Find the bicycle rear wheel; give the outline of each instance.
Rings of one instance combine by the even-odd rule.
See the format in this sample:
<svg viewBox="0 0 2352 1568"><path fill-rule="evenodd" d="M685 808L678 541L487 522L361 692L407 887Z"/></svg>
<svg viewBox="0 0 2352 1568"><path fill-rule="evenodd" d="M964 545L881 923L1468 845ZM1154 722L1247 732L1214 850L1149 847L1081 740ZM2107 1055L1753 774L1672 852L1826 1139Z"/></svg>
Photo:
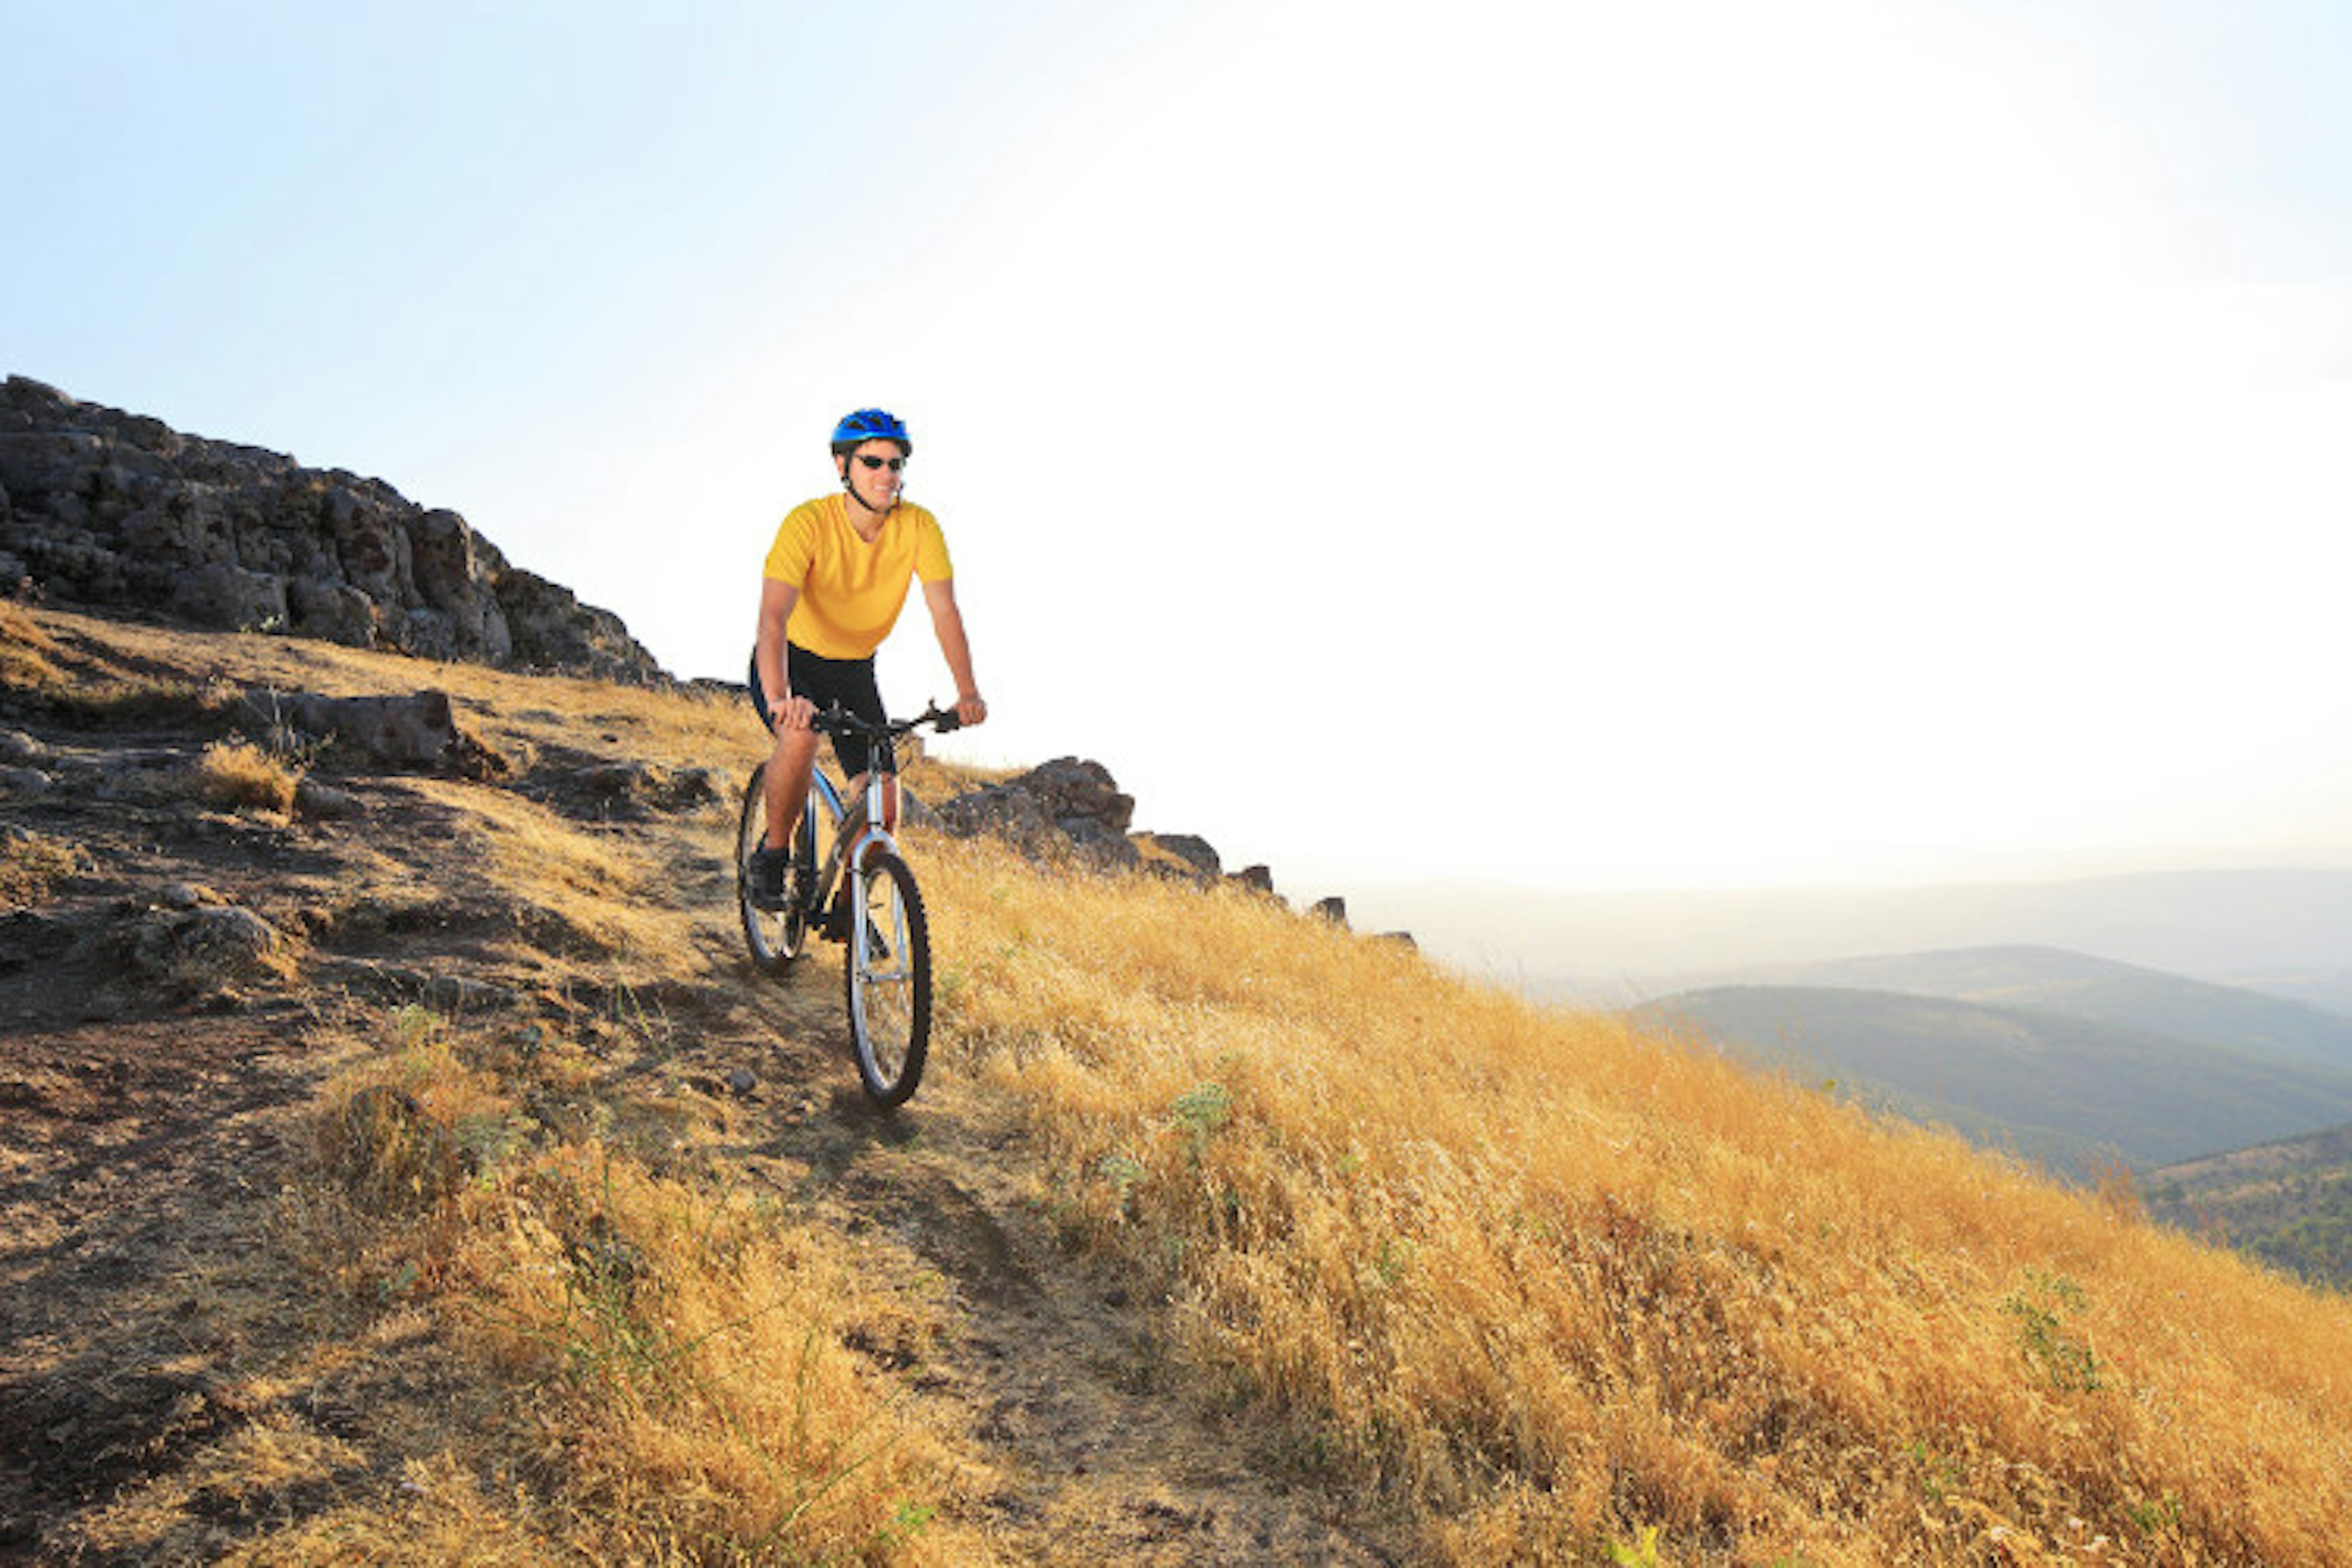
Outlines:
<svg viewBox="0 0 2352 1568"><path fill-rule="evenodd" d="M736 847L736 871L741 921L751 956L762 973L776 974L808 947L811 925L804 909L789 899L793 879L787 875L787 903L780 910L766 910L754 900L751 857L765 841L767 820L763 763L754 769L746 786ZM813 828L805 814L795 834L795 858L803 861L809 857Z"/></svg>
<svg viewBox="0 0 2352 1568"><path fill-rule="evenodd" d="M932 997L927 916L911 869L895 854L877 850L851 876L852 917L845 962L845 997L859 1073L869 1098L887 1110L909 1099L919 1082L927 1055Z"/></svg>

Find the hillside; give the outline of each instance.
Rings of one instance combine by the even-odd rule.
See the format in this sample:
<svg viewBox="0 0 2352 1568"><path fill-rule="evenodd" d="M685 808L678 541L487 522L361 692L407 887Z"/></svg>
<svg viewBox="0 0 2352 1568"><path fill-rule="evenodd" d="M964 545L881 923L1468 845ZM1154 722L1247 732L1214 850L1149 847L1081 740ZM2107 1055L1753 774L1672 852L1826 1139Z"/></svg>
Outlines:
<svg viewBox="0 0 2352 1568"><path fill-rule="evenodd" d="M2218 985L2139 966L2043 947L1984 947L1927 952L1879 955L1761 971L1740 977L1745 984L1846 988L1946 998L2077 1017L2287 1063L2352 1069L2352 1017L2240 986Z"/></svg>
<svg viewBox="0 0 2352 1568"><path fill-rule="evenodd" d="M183 632L0 606L0 1553L61 1561L1336 1563L2324 1562L2352 1534L2352 1308L1934 1134L1894 1125L1602 1016L1543 1010L1244 889L1031 859L993 840L909 832L941 955L940 1050L919 1097L895 1118L867 1110L845 1055L835 949L770 983L742 961L725 854L757 729L725 699L402 658L285 637ZM446 741L404 757L282 722L301 699L406 695L446 693Z"/></svg>
<svg viewBox="0 0 2352 1568"><path fill-rule="evenodd" d="M2167 1165L2149 1173L2143 1185L2152 1216L2227 1245L2283 1270L2337 1289L2352 1288L2352 1124L2293 1139Z"/></svg>
<svg viewBox="0 0 2352 1568"><path fill-rule="evenodd" d="M1829 1079L1913 1119L1949 1125L1976 1141L2081 1175L2115 1154L2140 1168L2313 1130L2352 1116L2352 1069L2272 1059L2178 1037L2052 1011L1853 987L1759 985L1709 988L1664 998L1636 1015L1657 1026L1682 1026L1764 1066L1783 1068L1811 1082Z"/></svg>

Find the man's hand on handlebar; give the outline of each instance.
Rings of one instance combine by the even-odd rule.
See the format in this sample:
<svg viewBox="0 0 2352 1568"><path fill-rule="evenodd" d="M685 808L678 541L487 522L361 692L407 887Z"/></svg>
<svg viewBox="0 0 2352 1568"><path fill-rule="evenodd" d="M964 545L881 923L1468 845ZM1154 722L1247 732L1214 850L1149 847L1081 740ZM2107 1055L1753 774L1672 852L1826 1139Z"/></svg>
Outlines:
<svg viewBox="0 0 2352 1568"><path fill-rule="evenodd" d="M976 693L959 699L953 710L960 726L971 726L983 723L987 718L988 709L986 701Z"/></svg>
<svg viewBox="0 0 2352 1568"><path fill-rule="evenodd" d="M814 704L804 697L788 696L772 711L772 727L789 731L806 731L812 728L816 712Z"/></svg>

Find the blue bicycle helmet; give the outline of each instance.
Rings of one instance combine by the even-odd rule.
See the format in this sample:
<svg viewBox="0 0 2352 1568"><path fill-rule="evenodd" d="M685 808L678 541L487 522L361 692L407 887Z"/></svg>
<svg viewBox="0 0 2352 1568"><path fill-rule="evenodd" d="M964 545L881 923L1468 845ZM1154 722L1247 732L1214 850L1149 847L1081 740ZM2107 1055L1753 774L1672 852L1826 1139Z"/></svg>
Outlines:
<svg viewBox="0 0 2352 1568"><path fill-rule="evenodd" d="M864 441L877 439L891 440L900 446L903 455L911 456L911 442L903 421L878 407L857 410L840 420L833 433L831 446L835 456L848 453Z"/></svg>

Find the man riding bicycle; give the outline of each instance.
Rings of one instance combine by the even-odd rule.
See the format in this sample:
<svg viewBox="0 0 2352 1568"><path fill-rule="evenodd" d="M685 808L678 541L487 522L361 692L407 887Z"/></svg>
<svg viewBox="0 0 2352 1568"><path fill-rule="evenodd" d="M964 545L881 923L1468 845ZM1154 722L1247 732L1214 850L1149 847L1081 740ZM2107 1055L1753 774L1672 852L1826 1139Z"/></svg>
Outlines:
<svg viewBox="0 0 2352 1568"><path fill-rule="evenodd" d="M876 679L874 656L903 609L909 580L919 576L939 643L957 686L956 717L966 726L985 721L988 707L978 691L943 534L933 514L900 495L911 443L903 422L883 410L868 407L844 417L833 432L831 448L845 492L808 500L786 515L766 559L749 694L776 742L764 775L766 837L750 859L755 899L781 906L791 837L807 797L819 737L812 723L818 710L834 702L878 725L887 719ZM835 748L854 795L864 788L870 747L863 737L836 736ZM885 828L896 827L898 804L895 780L885 780Z"/></svg>

